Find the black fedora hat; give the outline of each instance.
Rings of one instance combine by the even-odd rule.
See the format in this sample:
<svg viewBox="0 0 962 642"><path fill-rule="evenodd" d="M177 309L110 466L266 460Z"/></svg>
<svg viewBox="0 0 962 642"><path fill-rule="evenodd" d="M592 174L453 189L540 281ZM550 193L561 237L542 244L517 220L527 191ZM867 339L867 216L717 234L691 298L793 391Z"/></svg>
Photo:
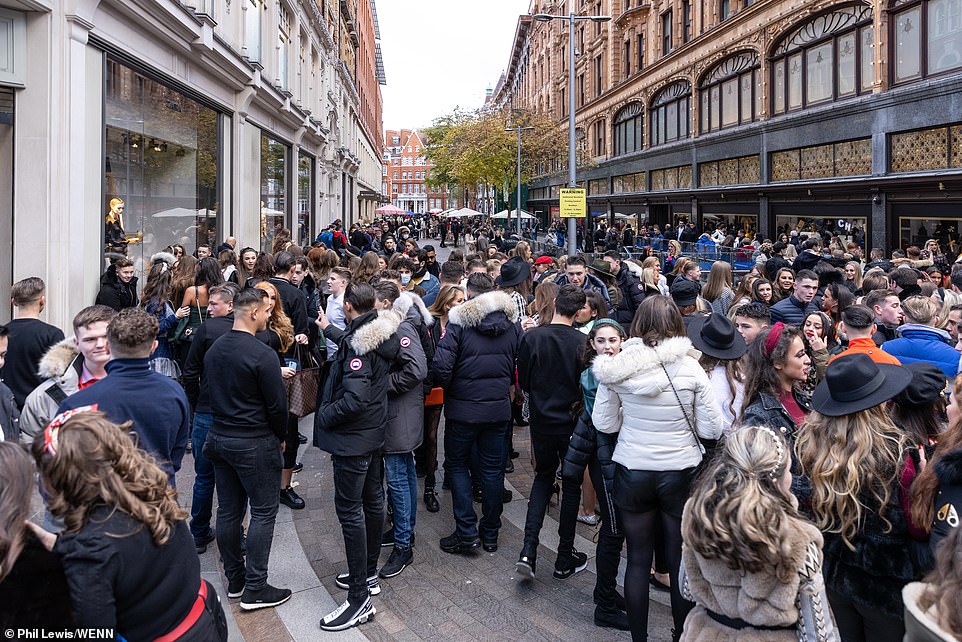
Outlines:
<svg viewBox="0 0 962 642"><path fill-rule="evenodd" d="M737 332L732 322L724 315L715 313L705 317L693 319L687 327L689 337L695 348L708 356L723 360L732 360L740 358L747 350L747 346L741 334Z"/></svg>
<svg viewBox="0 0 962 642"><path fill-rule="evenodd" d="M847 415L871 408L891 399L904 390L911 383L913 376L911 371L901 366L882 364L876 364L867 354L852 354L834 360L828 367L824 378L815 389L812 400L814 409L823 415L835 417Z"/></svg>
<svg viewBox="0 0 962 642"><path fill-rule="evenodd" d="M500 269L500 274L496 280L497 287L506 287L516 285L530 277L530 267L524 259L516 256L503 263Z"/></svg>

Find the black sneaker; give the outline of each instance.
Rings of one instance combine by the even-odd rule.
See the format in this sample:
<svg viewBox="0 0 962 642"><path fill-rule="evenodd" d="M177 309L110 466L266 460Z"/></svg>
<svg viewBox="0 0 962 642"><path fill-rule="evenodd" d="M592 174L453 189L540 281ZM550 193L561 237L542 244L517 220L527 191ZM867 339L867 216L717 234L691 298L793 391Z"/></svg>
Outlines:
<svg viewBox="0 0 962 642"><path fill-rule="evenodd" d="M323 618L320 622L320 628L325 631L335 632L345 630L363 623L374 617L376 610L368 596L361 604L352 605L349 599L336 609Z"/></svg>
<svg viewBox="0 0 962 642"><path fill-rule="evenodd" d="M505 467L504 473L508 474L516 472L515 471L514 461L509 459Z"/></svg>
<svg viewBox="0 0 962 642"><path fill-rule="evenodd" d="M595 626L606 628L611 628L622 631L630 631L628 621L627 614L619 609L610 610L601 608L599 605L594 612L594 622Z"/></svg>
<svg viewBox="0 0 962 642"><path fill-rule="evenodd" d="M380 594L381 590L377 575L367 578L368 591L370 595L375 596ZM349 590L349 582L350 576L348 572L347 572L336 575L335 582L338 587L344 590Z"/></svg>
<svg viewBox="0 0 962 642"><path fill-rule="evenodd" d="M577 573L586 569L588 561L588 555L573 549L570 554L563 558L560 556L556 563L553 575L556 579L565 579Z"/></svg>
<svg viewBox="0 0 962 642"><path fill-rule="evenodd" d="M387 562L379 571L379 577L387 579L399 575L413 560L413 554L411 548L402 548L395 546Z"/></svg>
<svg viewBox="0 0 962 642"><path fill-rule="evenodd" d="M299 473L303 471L303 463L298 461L292 469L292 473Z"/></svg>
<svg viewBox="0 0 962 642"><path fill-rule="evenodd" d="M308 438L304 435L299 433L298 436L298 440L299 444L307 444L308 442Z"/></svg>
<svg viewBox="0 0 962 642"><path fill-rule="evenodd" d="M496 552L498 549L498 542L496 538L492 540L482 540L482 547L485 552L492 553Z"/></svg>
<svg viewBox="0 0 962 642"><path fill-rule="evenodd" d="M536 558L532 555L525 555L523 554L516 563L516 570L521 577L518 579L527 579L535 577L536 567Z"/></svg>
<svg viewBox="0 0 962 642"><path fill-rule="evenodd" d="M508 489L504 487L501 498L503 504L506 503L510 503L513 499L512 492Z"/></svg>
<svg viewBox="0 0 962 642"><path fill-rule="evenodd" d="M280 491L280 503L294 510L305 509L305 501L294 491L292 487L289 487Z"/></svg>
<svg viewBox="0 0 962 642"><path fill-rule="evenodd" d="M476 538L465 540L455 533L440 540L440 547L442 551L451 554L462 554L469 550L478 548L481 544L480 538Z"/></svg>
<svg viewBox="0 0 962 642"><path fill-rule="evenodd" d="M195 548L198 555L200 555L206 552L209 544L215 541L215 535L213 531L208 531L207 535L194 539Z"/></svg>
<svg viewBox="0 0 962 642"><path fill-rule="evenodd" d="M440 505L436 493L433 489L425 490L423 499L426 509L430 512L435 513L440 511Z"/></svg>
<svg viewBox="0 0 962 642"><path fill-rule="evenodd" d="M246 582L246 578L242 575L241 577L235 580L229 580L227 591L228 598L234 599L239 598L244 594Z"/></svg>
<svg viewBox="0 0 962 642"><path fill-rule="evenodd" d="M287 601L291 598L292 592L290 589L282 589L274 587L268 584L259 590L255 590L245 589L239 606L244 610L253 610L271 607L275 607Z"/></svg>

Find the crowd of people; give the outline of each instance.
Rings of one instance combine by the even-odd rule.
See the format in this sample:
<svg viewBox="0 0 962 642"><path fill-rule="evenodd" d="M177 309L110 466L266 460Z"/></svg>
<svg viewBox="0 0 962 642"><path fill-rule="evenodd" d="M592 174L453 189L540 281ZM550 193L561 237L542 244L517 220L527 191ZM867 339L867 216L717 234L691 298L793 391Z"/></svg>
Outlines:
<svg viewBox="0 0 962 642"><path fill-rule="evenodd" d="M336 221L307 249L278 233L271 253L227 242L189 255L178 245L154 256L141 287L127 258L114 258L95 304L75 313L70 336L41 320L46 304L44 281L30 277L13 285L14 320L0 328L0 574L0 620L7 626L114 628L123 639L224 640L227 635L222 599L237 599L243 611L274 607L290 600L291 590L270 584L268 565L278 507L305 508L294 481L306 442L330 454L335 510L343 535L347 566L336 578L347 599L319 622L324 631L343 631L373 618L382 584L416 563L417 511L440 512L438 481L448 492L452 530L437 545L455 557L516 547L518 581L537 577L545 517L556 495L558 542L551 576L561 582L588 568L588 553L575 548L577 524L597 526L593 623L648 639L650 589L669 593L673 640L962 640L962 530L962 379L957 379L962 353L962 263L950 263L937 243L868 255L813 237L761 242L752 269L736 279L729 262L702 263L674 250L633 260L613 249L597 255L536 256L528 243L479 226L436 228L441 241L458 246L439 264L429 225L414 231L403 218L343 228ZM534 472L521 542L501 539L506 474L515 471L514 430L527 428ZM200 577L199 558L215 540L225 576L226 596ZM177 488L176 475L186 459L194 466L193 488ZM42 526L27 518L37 492L46 506ZM314 413L313 438L300 435L298 421ZM622 594L617 583L623 548L628 552Z"/></svg>

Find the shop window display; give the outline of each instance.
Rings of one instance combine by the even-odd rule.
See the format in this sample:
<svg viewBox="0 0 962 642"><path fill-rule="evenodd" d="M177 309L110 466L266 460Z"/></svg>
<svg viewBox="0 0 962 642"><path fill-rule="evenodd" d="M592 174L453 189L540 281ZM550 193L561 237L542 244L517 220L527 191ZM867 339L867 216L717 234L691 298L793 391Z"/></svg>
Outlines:
<svg viewBox="0 0 962 642"><path fill-rule="evenodd" d="M124 254L132 259L139 272L144 273L152 255L174 244L183 245L189 254L202 244L217 246L219 231L219 200L218 135L221 116L215 111L165 84L115 60L108 58L106 71L103 247L106 263Z"/></svg>

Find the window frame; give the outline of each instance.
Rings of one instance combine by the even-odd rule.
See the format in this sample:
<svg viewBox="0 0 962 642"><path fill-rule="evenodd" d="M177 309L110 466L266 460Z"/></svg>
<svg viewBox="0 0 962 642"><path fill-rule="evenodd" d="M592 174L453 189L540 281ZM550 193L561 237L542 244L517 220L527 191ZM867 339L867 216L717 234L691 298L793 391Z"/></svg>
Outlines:
<svg viewBox="0 0 962 642"><path fill-rule="evenodd" d="M715 64L703 75L698 89L700 102L698 132L704 134L755 122L759 119L758 107L760 95L761 66L758 54L752 50L744 50L733 54ZM713 125L710 94L713 89L718 86L720 94L726 84L735 79L737 90L736 105L737 117L734 124L724 125L725 113L722 107L723 99L720 95L718 125ZM749 101L752 113L751 118L747 120L742 118L743 91L742 78L747 75L751 75L751 95ZM746 61L745 66L737 67L725 74L708 80L726 65L740 61ZM705 96L708 97L706 114L706 101Z"/></svg>
<svg viewBox="0 0 962 642"><path fill-rule="evenodd" d="M654 96L648 108L649 122L649 146L653 147L691 138L692 92L691 83L685 79L677 79L662 87ZM669 139L669 117L673 105L675 109L675 136ZM685 118L682 117L682 105L684 105Z"/></svg>
<svg viewBox="0 0 962 642"><path fill-rule="evenodd" d="M640 101L632 101L617 111L612 121L613 147L613 156L616 157L644 150L645 136L645 107ZM629 130L632 134L633 146L628 150L628 136Z"/></svg>
<svg viewBox="0 0 962 642"><path fill-rule="evenodd" d="M888 66L889 83L893 86L898 86L934 77L938 77L949 74L958 73L962 70L962 60L953 67L948 67L940 71L930 72L929 67L930 24L929 15L929 6L932 0L892 0L886 9L889 16L888 32L890 45L890 58ZM896 75L896 65L898 52L896 32L898 28L898 16L919 8L919 74L899 79ZM957 52L962 55L962 51Z"/></svg>

